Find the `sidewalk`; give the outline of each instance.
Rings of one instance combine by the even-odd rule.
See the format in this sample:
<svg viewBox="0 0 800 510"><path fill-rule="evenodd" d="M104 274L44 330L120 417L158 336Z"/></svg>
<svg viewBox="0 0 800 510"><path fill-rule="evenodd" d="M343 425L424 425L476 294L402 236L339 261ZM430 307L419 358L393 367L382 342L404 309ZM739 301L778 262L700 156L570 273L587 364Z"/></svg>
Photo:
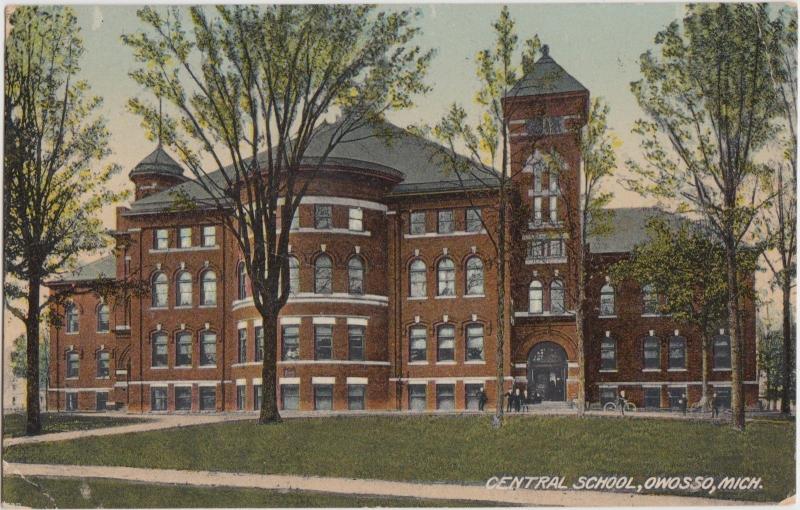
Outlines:
<svg viewBox="0 0 800 510"><path fill-rule="evenodd" d="M590 491L518 490L512 491L490 490L478 485L464 485L441 483L430 484L373 480L283 475L266 475L201 471L191 471L98 466L49 465L8 463L3 461L4 472L9 475L78 478L100 478L158 484L177 484L208 487L215 486L280 490L293 490L314 491L350 495L385 496L448 500L463 500L535 506L580 506L603 507L634 506L717 506L746 505L746 502L696 497L684 497L664 495L651 495Z"/></svg>

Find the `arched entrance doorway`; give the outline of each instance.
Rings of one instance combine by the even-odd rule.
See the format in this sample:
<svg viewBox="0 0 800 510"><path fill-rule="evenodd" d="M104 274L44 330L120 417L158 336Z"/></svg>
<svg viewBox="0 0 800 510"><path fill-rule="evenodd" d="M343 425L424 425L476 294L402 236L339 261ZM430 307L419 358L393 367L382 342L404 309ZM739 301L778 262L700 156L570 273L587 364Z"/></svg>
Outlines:
<svg viewBox="0 0 800 510"><path fill-rule="evenodd" d="M552 342L542 342L535 345L529 352L527 369L528 395L532 396L538 393L544 401L566 401L567 358L565 350L557 344Z"/></svg>

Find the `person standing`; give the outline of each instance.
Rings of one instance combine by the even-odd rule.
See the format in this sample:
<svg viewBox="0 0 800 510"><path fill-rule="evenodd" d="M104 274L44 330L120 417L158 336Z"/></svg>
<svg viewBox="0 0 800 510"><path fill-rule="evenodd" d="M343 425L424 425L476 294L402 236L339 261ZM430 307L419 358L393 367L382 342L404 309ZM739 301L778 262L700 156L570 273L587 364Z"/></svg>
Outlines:
<svg viewBox="0 0 800 510"><path fill-rule="evenodd" d="M514 406L515 412L520 412L521 408L522 398L522 396L520 391L518 387L515 391L514 400Z"/></svg>
<svg viewBox="0 0 800 510"><path fill-rule="evenodd" d="M712 419L718 418L718 401L717 396L715 392L713 392L711 398L710 403L711 407L712 415L711 414Z"/></svg>
<svg viewBox="0 0 800 510"><path fill-rule="evenodd" d="M528 410L528 396L527 389L523 389L522 402L522 410L525 412L529 411Z"/></svg>
<svg viewBox="0 0 800 510"><path fill-rule="evenodd" d="M481 387L479 394L479 411L484 411L484 406L488 399L483 387Z"/></svg>
<svg viewBox="0 0 800 510"><path fill-rule="evenodd" d="M512 410L512 406L513 394L511 389L505 394L506 400L506 412L510 412Z"/></svg>
<svg viewBox="0 0 800 510"><path fill-rule="evenodd" d="M626 401L625 396L625 390L620 390L617 400L617 405L621 416L624 416L624 409Z"/></svg>
<svg viewBox="0 0 800 510"><path fill-rule="evenodd" d="M683 415L686 416L687 412L688 402L686 394L684 392L681 397L679 402Z"/></svg>

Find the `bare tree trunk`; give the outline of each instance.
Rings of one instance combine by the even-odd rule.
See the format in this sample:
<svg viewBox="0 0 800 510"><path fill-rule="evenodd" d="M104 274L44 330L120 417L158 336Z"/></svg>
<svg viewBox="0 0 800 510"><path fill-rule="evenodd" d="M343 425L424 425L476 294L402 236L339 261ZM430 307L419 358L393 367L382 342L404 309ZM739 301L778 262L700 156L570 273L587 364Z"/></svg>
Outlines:
<svg viewBox="0 0 800 510"><path fill-rule="evenodd" d="M579 241L581 246L580 251L580 259L578 262L578 302L576 308L576 329L577 351L578 375L577 404L578 416L582 418L585 414L585 363L584 359L585 333L585 324L586 294L586 265L588 262L587 251L587 246L583 237Z"/></svg>
<svg viewBox="0 0 800 510"><path fill-rule="evenodd" d="M41 422L39 396L39 315L41 283L38 276L34 276L30 279L27 298L28 308L25 324L27 345L26 350L26 388L27 392L26 399L26 434L33 435L41 433Z"/></svg>
<svg viewBox="0 0 800 510"><path fill-rule="evenodd" d="M708 399L708 380L709 368L708 353L709 337L707 328L704 329L701 340L701 354L702 358L701 369L701 383L702 387L701 394L701 403L705 406Z"/></svg>
<svg viewBox="0 0 800 510"><path fill-rule="evenodd" d="M505 180L500 183L500 189L498 221L498 265L497 304L497 317L498 315L496 350L496 399L495 426L501 426L504 413L503 406L504 384L504 355L505 333L505 289L506 267L506 198Z"/></svg>
<svg viewBox="0 0 800 510"><path fill-rule="evenodd" d="M267 314L262 313L263 343L262 384L261 407L258 423L263 424L279 423L281 420L277 404L277 373L276 366L278 327L278 313L275 312Z"/></svg>
<svg viewBox="0 0 800 510"><path fill-rule="evenodd" d="M728 299L727 307L731 346L731 393L732 427L736 430L743 431L745 427L743 381L743 355L741 332L739 327L740 323L738 316L739 311L738 300L739 288L736 251L731 240L726 238L725 245L725 251L727 267Z"/></svg>
<svg viewBox="0 0 800 510"><path fill-rule="evenodd" d="M781 413L786 415L790 414L790 391L792 382L791 377L793 370L794 361L792 355L794 339L792 335L791 320L791 273L785 266L782 276L782 282L783 332L783 385L781 397Z"/></svg>

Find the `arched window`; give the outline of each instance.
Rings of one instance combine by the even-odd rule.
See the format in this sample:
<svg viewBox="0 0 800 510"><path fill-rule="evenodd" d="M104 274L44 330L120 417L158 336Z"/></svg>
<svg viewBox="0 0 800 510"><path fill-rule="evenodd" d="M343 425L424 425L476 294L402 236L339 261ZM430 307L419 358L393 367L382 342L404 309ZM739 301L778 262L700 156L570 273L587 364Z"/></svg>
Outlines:
<svg viewBox="0 0 800 510"><path fill-rule="evenodd" d="M364 293L364 270L363 263L360 257L354 256L348 262L348 289L350 294L355 294L360 295Z"/></svg>
<svg viewBox="0 0 800 510"><path fill-rule="evenodd" d="M237 268L237 299L241 300L246 298L247 294L246 269L245 263L242 261L240 261Z"/></svg>
<svg viewBox="0 0 800 510"><path fill-rule="evenodd" d="M615 292L614 287L607 283L601 288L600 297L600 316L611 316L615 315Z"/></svg>
<svg viewBox="0 0 800 510"><path fill-rule="evenodd" d="M110 370L110 353L106 351L97 351L96 370L96 378L108 378Z"/></svg>
<svg viewBox="0 0 800 510"><path fill-rule="evenodd" d="M617 363L616 340L610 337L604 337L601 342L601 370L617 370Z"/></svg>
<svg viewBox="0 0 800 510"><path fill-rule="evenodd" d="M201 305L216 305L217 299L217 281L215 272L212 270L207 270L202 274L201 281L202 285L201 290Z"/></svg>
<svg viewBox="0 0 800 510"><path fill-rule="evenodd" d="M176 302L176 306L192 306L192 275L187 271L182 271L177 275Z"/></svg>
<svg viewBox="0 0 800 510"><path fill-rule="evenodd" d="M642 289L642 304L643 302L642 314L649 315L653 315L658 314L659 299L657 294L653 285L647 284Z"/></svg>
<svg viewBox="0 0 800 510"><path fill-rule="evenodd" d="M416 259L411 263L409 273L409 287L410 297L426 297L427 293L427 285L426 264L420 259Z"/></svg>
<svg viewBox="0 0 800 510"><path fill-rule="evenodd" d="M327 254L322 254L315 260L315 285L314 289L317 294L332 294L332 260Z"/></svg>
<svg viewBox="0 0 800 510"><path fill-rule="evenodd" d="M168 280L166 274L159 272L153 276L151 287L151 299L152 307L157 308L163 308L167 307L168 295Z"/></svg>
<svg viewBox="0 0 800 510"><path fill-rule="evenodd" d="M157 332L152 337L152 350L151 367L166 367L168 363L167 340L167 334L163 332Z"/></svg>
<svg viewBox="0 0 800 510"><path fill-rule="evenodd" d="M714 338L713 345L713 369L731 369L731 352L730 337L724 334L720 334Z"/></svg>
<svg viewBox="0 0 800 510"><path fill-rule="evenodd" d="M484 266L482 261L479 257L475 256L468 259L466 265L466 295L484 295Z"/></svg>
<svg viewBox="0 0 800 510"><path fill-rule="evenodd" d="M191 366L192 364L193 345L191 333L185 331L178 333L176 340L176 357L175 366Z"/></svg>
<svg viewBox="0 0 800 510"><path fill-rule="evenodd" d="M530 156L526 162L524 171L527 172L533 173L533 179L532 184L534 192L539 193L542 191L542 184L543 172L545 168L545 163L540 152L538 150Z"/></svg>
<svg viewBox="0 0 800 510"><path fill-rule="evenodd" d="M564 291L563 282L560 280L554 280L550 286L550 310L552 314L562 314L565 312L564 299Z"/></svg>
<svg viewBox="0 0 800 510"><path fill-rule="evenodd" d="M534 280L530 283L529 290L529 313L536 314L541 314L543 311L543 290L541 282Z"/></svg>
<svg viewBox="0 0 800 510"><path fill-rule="evenodd" d="M97 332L104 333L109 331L110 327L110 317L109 306L105 304L100 304L97 309Z"/></svg>
<svg viewBox="0 0 800 510"><path fill-rule="evenodd" d="M299 271L300 267L298 259L294 257L289 257L288 261L289 269L289 279L290 293L295 294L299 292L300 282L300 275Z"/></svg>
<svg viewBox="0 0 800 510"><path fill-rule="evenodd" d="M451 258L443 258L438 264L437 273L438 271L438 296L455 296L455 266Z"/></svg>

